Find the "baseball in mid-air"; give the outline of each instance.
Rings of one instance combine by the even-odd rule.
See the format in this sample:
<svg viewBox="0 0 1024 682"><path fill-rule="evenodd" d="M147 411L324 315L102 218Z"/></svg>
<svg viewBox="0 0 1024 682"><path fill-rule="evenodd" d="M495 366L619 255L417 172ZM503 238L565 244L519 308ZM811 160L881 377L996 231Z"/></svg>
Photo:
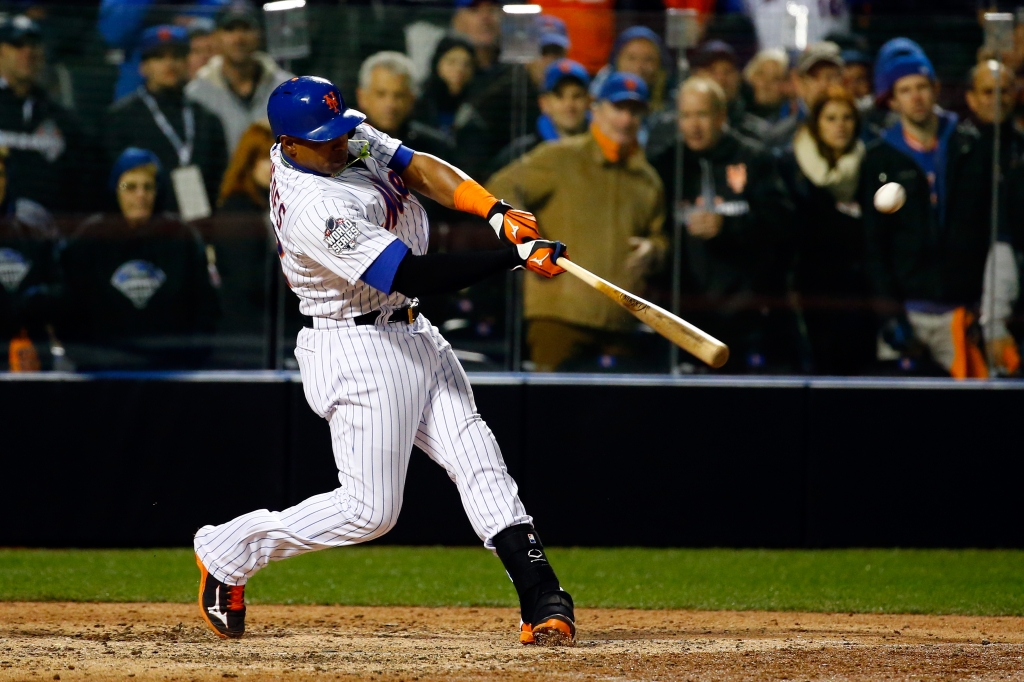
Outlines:
<svg viewBox="0 0 1024 682"><path fill-rule="evenodd" d="M904 205L906 198L906 192L903 186L895 182L890 182L881 186L876 192L873 200L875 208L880 212L886 214L891 214L896 212Z"/></svg>

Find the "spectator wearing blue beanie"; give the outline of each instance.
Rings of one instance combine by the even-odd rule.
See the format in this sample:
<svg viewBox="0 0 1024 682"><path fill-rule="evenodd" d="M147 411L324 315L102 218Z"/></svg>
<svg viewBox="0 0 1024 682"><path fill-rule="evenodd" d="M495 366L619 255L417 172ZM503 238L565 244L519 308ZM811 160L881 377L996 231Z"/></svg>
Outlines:
<svg viewBox="0 0 1024 682"><path fill-rule="evenodd" d="M957 116L936 106L938 85L931 61L913 42L902 39L883 46L875 73L876 94L898 117L898 121L882 133L882 138L869 145L861 169L860 190L866 237L866 269L883 325L878 360L894 360L901 369L945 373L958 378L987 376L987 370L979 350L967 332L981 299L986 260L990 251L988 217L991 213L991 136L987 141L973 124L958 124ZM873 194L886 182L899 182L906 191L906 202L897 212L881 215L873 206Z"/></svg>
<svg viewBox="0 0 1024 682"><path fill-rule="evenodd" d="M87 219L59 253L60 270L64 279L61 322L58 329L71 360L81 370L132 370L199 369L208 352L218 313L217 287L220 277L196 231L173 216L155 210L161 162L153 151L136 147L125 149L113 164L107 184L116 197L117 211L95 214Z"/></svg>
<svg viewBox="0 0 1024 682"><path fill-rule="evenodd" d="M607 65L600 70L591 83L591 94L597 98L604 81L612 74L618 72L636 73L646 83L650 93L649 111L653 113L663 110L666 106L668 54L659 35L646 26L635 26L621 32L615 43Z"/></svg>
<svg viewBox="0 0 1024 682"><path fill-rule="evenodd" d="M904 56L917 55L926 59L925 53L919 44L909 38L898 37L888 41L880 48L875 61L874 89L876 98L882 98L888 90L885 85L884 74L893 60Z"/></svg>

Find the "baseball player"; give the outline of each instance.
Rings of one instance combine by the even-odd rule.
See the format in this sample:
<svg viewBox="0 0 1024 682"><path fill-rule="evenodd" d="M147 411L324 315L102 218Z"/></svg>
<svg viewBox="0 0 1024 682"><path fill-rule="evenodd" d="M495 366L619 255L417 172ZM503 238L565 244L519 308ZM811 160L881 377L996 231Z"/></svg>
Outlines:
<svg viewBox="0 0 1024 682"><path fill-rule="evenodd" d="M266 563L311 551L369 541L388 532L398 519L411 450L415 444L446 470L457 487L474 530L502 562L517 591L521 608L520 642L569 645L576 640L572 597L561 588L492 434L478 414L467 378L450 345L417 309L417 295L460 290L498 271L522 267L549 278L565 272L553 262L566 251L563 243L541 240L534 216L498 200L456 168L433 156L417 153L365 123L363 113L347 108L339 90L326 79L304 76L281 83L269 98L268 115L277 142L272 148L271 216L283 270L304 314L313 317L313 327L300 331L295 352L309 406L329 422L340 487L278 512L262 509L198 531L193 542L200 571L199 603L204 620L221 637L241 637L244 631L244 585ZM504 248L474 253L427 254L428 228L425 210L409 189L415 189L445 206L485 217L496 233Z"/></svg>

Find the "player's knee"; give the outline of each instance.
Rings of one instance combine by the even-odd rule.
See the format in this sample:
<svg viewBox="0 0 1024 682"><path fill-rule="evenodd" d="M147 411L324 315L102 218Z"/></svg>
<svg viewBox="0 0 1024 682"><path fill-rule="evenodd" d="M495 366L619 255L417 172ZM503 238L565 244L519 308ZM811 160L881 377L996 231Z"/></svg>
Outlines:
<svg viewBox="0 0 1024 682"><path fill-rule="evenodd" d="M369 515L365 523L363 541L369 541L380 537L392 530L397 523L399 515L400 506L396 505L387 509L379 509Z"/></svg>

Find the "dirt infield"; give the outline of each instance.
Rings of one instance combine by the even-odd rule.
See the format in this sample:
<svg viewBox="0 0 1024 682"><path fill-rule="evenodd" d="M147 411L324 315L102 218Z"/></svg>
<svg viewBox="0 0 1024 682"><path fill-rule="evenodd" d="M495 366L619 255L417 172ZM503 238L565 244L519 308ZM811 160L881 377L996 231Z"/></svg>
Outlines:
<svg viewBox="0 0 1024 682"><path fill-rule="evenodd" d="M220 641L201 623L195 606L170 604L0 603L0 680L224 680L325 680L334 679L425 680L457 679L656 680L946 680L979 679L1024 680L1024 618L739 612L579 610L580 642L575 648L544 649L519 645L515 634L518 614L512 609L250 606L247 637L239 641Z"/></svg>

